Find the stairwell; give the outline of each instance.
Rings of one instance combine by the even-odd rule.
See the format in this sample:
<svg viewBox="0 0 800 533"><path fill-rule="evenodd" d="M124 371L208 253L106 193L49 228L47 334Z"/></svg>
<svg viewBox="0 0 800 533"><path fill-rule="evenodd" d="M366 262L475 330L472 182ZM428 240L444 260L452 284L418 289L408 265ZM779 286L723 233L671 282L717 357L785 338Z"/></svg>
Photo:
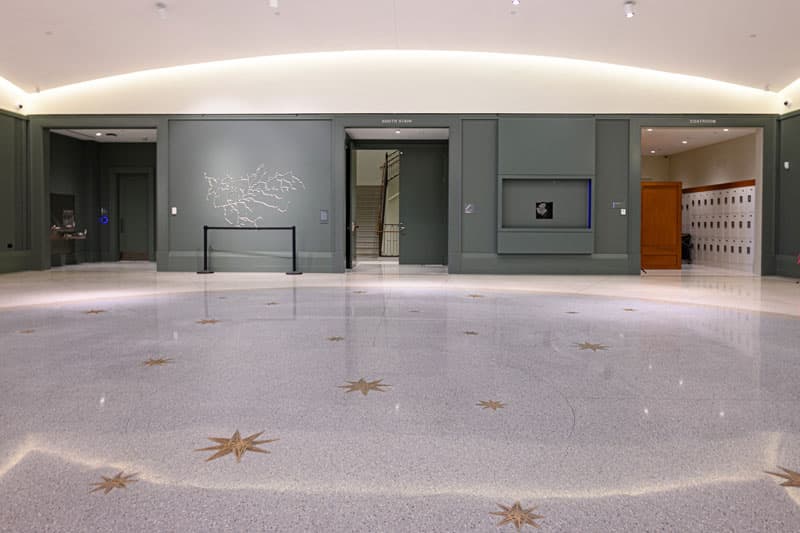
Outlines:
<svg viewBox="0 0 800 533"><path fill-rule="evenodd" d="M356 224L358 225L356 245L356 253L359 258L377 257L379 254L379 244L378 223L380 212L380 206L382 199L382 186L356 186Z"/></svg>

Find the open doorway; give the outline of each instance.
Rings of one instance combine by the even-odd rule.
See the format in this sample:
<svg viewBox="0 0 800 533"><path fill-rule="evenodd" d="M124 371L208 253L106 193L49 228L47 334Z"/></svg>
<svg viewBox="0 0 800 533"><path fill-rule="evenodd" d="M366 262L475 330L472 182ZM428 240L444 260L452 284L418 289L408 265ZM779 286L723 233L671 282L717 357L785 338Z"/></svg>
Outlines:
<svg viewBox="0 0 800 533"><path fill-rule="evenodd" d="M444 269L447 263L448 179L448 128L427 129L415 128L397 129L375 128L351 128L346 130L348 141L348 203L347 210L348 244L347 267L363 270L378 265L437 265Z"/></svg>
<svg viewBox="0 0 800 533"><path fill-rule="evenodd" d="M132 261L155 262L155 181L157 133L155 129L52 129L49 134L49 162L50 220L48 229L52 267L102 262Z"/></svg>
<svg viewBox="0 0 800 533"><path fill-rule="evenodd" d="M763 174L763 130L759 128L671 128L643 127L641 131L642 158L641 163L641 244L642 272L679 271L684 273L718 275L761 275L761 205Z"/></svg>

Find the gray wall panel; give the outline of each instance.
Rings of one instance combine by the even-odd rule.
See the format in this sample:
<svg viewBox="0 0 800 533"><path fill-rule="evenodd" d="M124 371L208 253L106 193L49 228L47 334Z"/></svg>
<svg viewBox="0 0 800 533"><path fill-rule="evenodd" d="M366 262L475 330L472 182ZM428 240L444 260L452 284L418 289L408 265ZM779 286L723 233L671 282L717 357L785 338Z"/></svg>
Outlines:
<svg viewBox="0 0 800 533"><path fill-rule="evenodd" d="M778 209L777 226L777 255L783 255L796 257L800 252L800 201L800 116L781 121L781 133L780 148L777 209ZM790 170L786 170L783 165L786 161L790 162Z"/></svg>
<svg viewBox="0 0 800 533"><path fill-rule="evenodd" d="M462 149L463 159L461 204L459 209L463 210L466 203L472 204L474 208L472 213L464 213L462 217L462 249L464 253L495 253L497 248L497 203L496 199L497 191L496 179L497 173L497 120L464 120L462 128Z"/></svg>
<svg viewBox="0 0 800 533"><path fill-rule="evenodd" d="M593 175L595 163L595 131L594 118L550 117L534 117L532 118L500 118L498 127L499 143L498 154L499 174L510 174Z"/></svg>
<svg viewBox="0 0 800 533"><path fill-rule="evenodd" d="M20 250L29 249L29 197L29 187L26 158L27 150L27 121L10 115L0 114L0 254L12 254ZM12 263L18 266L20 257L17 253L13 259L8 255L9 270ZM0 263L4 260L0 255Z"/></svg>
<svg viewBox="0 0 800 533"><path fill-rule="evenodd" d="M177 120L171 122L169 128L169 205L178 207L178 216L169 218L169 251L177 259L167 267L180 269L177 257L202 256L202 225L227 226L247 223L244 216L262 226L297 226L299 268L308 271L331 271L334 248L330 224L320 224L320 210L328 210L332 215L331 156L331 128L329 120ZM242 257L241 270L287 270L291 239L287 232L230 232L212 232L209 246L218 258L229 256ZM241 197L236 189L217 197L216 205L242 201L253 208L251 212L240 204L227 210L214 206L214 197L209 198L209 184L206 175L219 179L238 178L256 174L260 166L264 171L253 178L250 194ZM302 181L302 186L296 181L285 190L267 191L280 197L265 196L258 192L280 184L274 177L277 173L289 173ZM276 208L261 205L255 201L265 201ZM225 266L237 269L235 261ZM234 188L242 189L240 181Z"/></svg>
<svg viewBox="0 0 800 533"><path fill-rule="evenodd" d="M629 172L629 124L627 120L597 120L596 176L595 205L596 228L595 233L595 252L601 254L620 254L627 253L628 232L628 217L620 215L619 208L612 208L612 202L624 202L622 207L628 208Z"/></svg>

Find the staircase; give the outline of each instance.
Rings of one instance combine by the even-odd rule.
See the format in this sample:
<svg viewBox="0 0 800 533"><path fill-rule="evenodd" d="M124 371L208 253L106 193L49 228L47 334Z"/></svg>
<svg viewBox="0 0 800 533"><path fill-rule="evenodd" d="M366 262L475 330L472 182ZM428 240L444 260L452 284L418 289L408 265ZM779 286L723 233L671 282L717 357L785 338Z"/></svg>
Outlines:
<svg viewBox="0 0 800 533"><path fill-rule="evenodd" d="M378 257L379 253L379 244L378 223L382 199L382 186L356 186L356 223L358 226L356 246L357 257L361 259L372 257Z"/></svg>

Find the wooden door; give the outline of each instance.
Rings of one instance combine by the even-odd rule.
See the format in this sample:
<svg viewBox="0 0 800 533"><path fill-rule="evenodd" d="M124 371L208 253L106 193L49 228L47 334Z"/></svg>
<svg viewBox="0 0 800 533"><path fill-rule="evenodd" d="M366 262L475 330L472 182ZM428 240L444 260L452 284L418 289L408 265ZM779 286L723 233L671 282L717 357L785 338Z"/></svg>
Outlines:
<svg viewBox="0 0 800 533"><path fill-rule="evenodd" d="M681 182L641 182L641 267L646 270L651 269L681 269L681 232L682 186Z"/></svg>

